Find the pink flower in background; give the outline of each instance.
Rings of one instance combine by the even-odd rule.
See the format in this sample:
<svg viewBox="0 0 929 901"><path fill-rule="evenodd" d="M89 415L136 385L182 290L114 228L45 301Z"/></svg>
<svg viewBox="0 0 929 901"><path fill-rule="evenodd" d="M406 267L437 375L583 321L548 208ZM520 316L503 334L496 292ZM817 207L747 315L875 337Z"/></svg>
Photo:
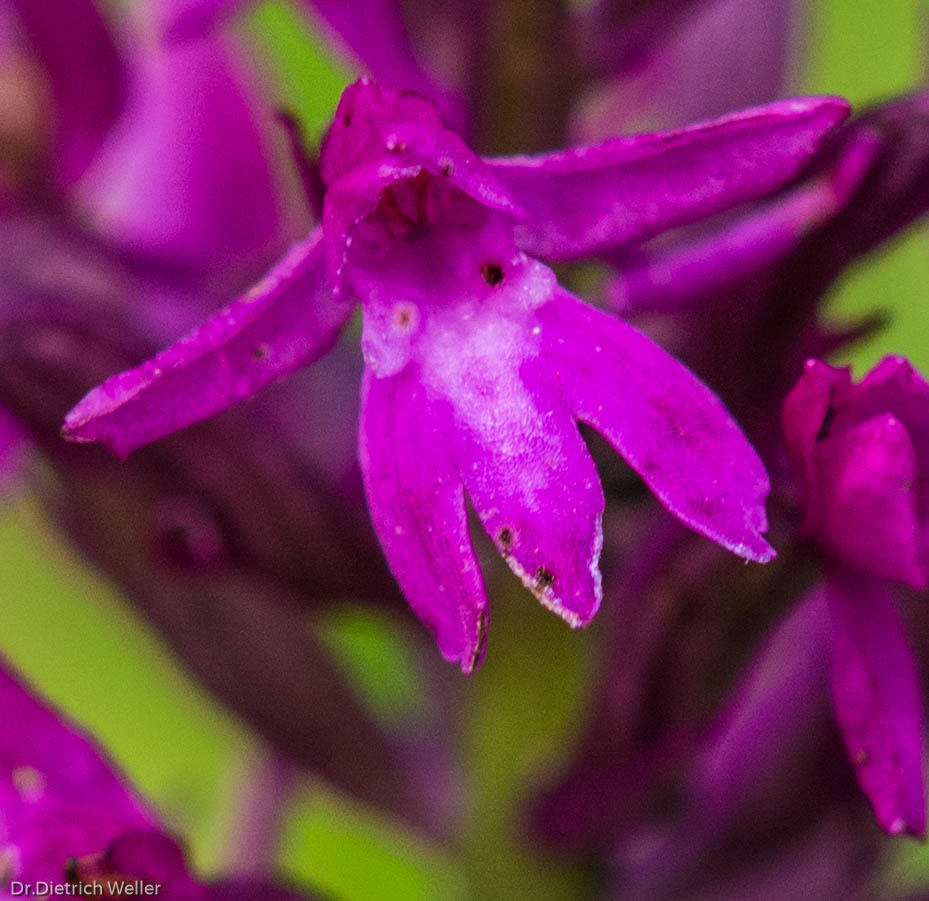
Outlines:
<svg viewBox="0 0 929 901"><path fill-rule="evenodd" d="M785 440L799 481L805 533L814 539L827 561L823 590L832 619L832 695L838 721L853 765L883 827L892 833L926 834L924 720L918 670L890 584L899 582L924 591L929 584L929 383L902 357L887 357L856 385L848 372L812 359L784 404L783 421Z"/></svg>
<svg viewBox="0 0 929 901"><path fill-rule="evenodd" d="M188 871L182 850L147 804L127 784L125 779L86 736L30 694L5 666L0 666L0 714L6 724L0 742L0 891L22 894L13 881L31 888L43 882L71 889L67 893L119 897L114 884L141 882L160 887L157 896L174 901L299 901L307 896L249 877L203 884Z"/></svg>

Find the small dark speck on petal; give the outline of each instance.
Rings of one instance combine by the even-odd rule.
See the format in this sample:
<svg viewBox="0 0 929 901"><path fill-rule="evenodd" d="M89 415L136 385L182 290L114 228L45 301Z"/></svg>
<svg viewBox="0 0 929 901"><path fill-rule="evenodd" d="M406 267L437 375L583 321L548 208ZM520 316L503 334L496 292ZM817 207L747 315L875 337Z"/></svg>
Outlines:
<svg viewBox="0 0 929 901"><path fill-rule="evenodd" d="M504 277L504 273L500 264L491 262L481 265L481 275L483 279L488 285L495 286L501 283Z"/></svg>
<svg viewBox="0 0 929 901"><path fill-rule="evenodd" d="M555 577L553 573L541 565L536 571L535 576L535 585L538 590L543 590L551 586L555 581Z"/></svg>
<svg viewBox="0 0 929 901"><path fill-rule="evenodd" d="M268 345L259 345L254 348L252 355L256 361L261 361L267 358L269 351Z"/></svg>

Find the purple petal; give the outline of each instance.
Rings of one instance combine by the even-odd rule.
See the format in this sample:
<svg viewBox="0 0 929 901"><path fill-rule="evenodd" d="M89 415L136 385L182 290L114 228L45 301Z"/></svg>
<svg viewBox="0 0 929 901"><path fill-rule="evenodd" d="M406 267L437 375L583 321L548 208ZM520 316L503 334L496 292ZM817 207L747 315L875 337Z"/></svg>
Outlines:
<svg viewBox="0 0 929 901"><path fill-rule="evenodd" d="M232 260L245 271L268 262L269 245L281 236L283 213L278 203L271 165L270 120L262 122L243 61L219 38L211 36L193 43L169 46L138 46L133 57L133 77L125 111L80 188L80 201L97 228L130 248L203 267L229 266Z"/></svg>
<svg viewBox="0 0 929 901"><path fill-rule="evenodd" d="M325 260L318 230L304 243L295 246L260 283L190 335L135 369L120 373L89 393L65 418L65 436L76 441L101 441L120 455L227 408L278 379L313 361L330 347L351 311L351 303L334 301L325 279Z"/></svg>
<svg viewBox="0 0 929 901"><path fill-rule="evenodd" d="M614 139L599 145L533 157L490 160L495 173L527 216L517 227L517 243L529 254L556 259L569 259L639 241L670 228L696 220L773 191L799 173L817 151L825 136L848 115L848 104L836 98L807 98L776 103L677 131Z"/></svg>
<svg viewBox="0 0 929 901"><path fill-rule="evenodd" d="M835 368L818 360L806 361L803 374L786 398L782 410L782 424L785 442L796 470L805 483L809 492L816 477L813 455L817 438L826 421L827 415L833 407L833 395L842 393L851 387L850 368Z"/></svg>
<svg viewBox="0 0 929 901"><path fill-rule="evenodd" d="M708 296L750 279L797 248L810 232L828 222L847 205L876 158L880 145L873 135L863 133L852 143L835 168L779 196L766 205L709 234L702 234L695 239L633 256L631 260L620 260L618 273L606 290L611 308L619 311L638 308L673 309L705 303Z"/></svg>
<svg viewBox="0 0 929 901"><path fill-rule="evenodd" d="M487 414L478 418L475 428L459 428L458 453L467 492L481 521L509 566L539 601L576 629L590 622L598 610L602 596L599 560L603 541L601 520L604 500L599 478L589 453L560 398L552 396L551 379L535 384L514 379L489 386L476 373L470 387L477 401L484 387Z"/></svg>
<svg viewBox="0 0 929 901"><path fill-rule="evenodd" d="M64 862L70 856L99 853L121 830L151 828L152 816L126 786L111 763L80 732L35 698L0 664L0 713L6 725L0 737L0 843L15 850L13 878L62 880Z"/></svg>
<svg viewBox="0 0 929 901"><path fill-rule="evenodd" d="M922 589L929 579L929 536L924 522L929 505L929 480L921 463L929 453L929 385L903 357L887 357L858 385L852 383L848 369L836 369L814 359L807 362L803 375L785 401L782 418L785 441L793 463L802 480L806 530L841 560L889 579L901 580Z"/></svg>
<svg viewBox="0 0 929 901"><path fill-rule="evenodd" d="M771 772L786 757L793 760L787 752L824 708L825 700L828 616L822 592L815 590L799 601L786 617L774 627L738 682L693 766L689 784L699 805L701 817L711 813L713 825L735 816L760 786L771 783Z"/></svg>
<svg viewBox="0 0 929 901"><path fill-rule="evenodd" d="M768 527L763 503L771 487L763 465L719 399L681 364L631 326L590 307L563 291L537 312L547 366L562 380L562 390L578 417L604 435L648 485L664 506L687 525L741 556L763 562L773 558L774 552L760 534Z"/></svg>
<svg viewBox="0 0 929 901"><path fill-rule="evenodd" d="M93 0L14 0L15 7L47 76L55 106L56 170L62 182L69 185L82 174L96 153L101 142L122 108L126 85L122 61L100 12Z"/></svg>
<svg viewBox="0 0 929 901"><path fill-rule="evenodd" d="M166 898L176 901L205 901L209 896L206 888L197 884L188 873L182 849L175 840L155 830L138 830L125 833L117 838L106 850L100 859L92 862L92 867L82 881L90 882L94 877L105 879L113 874L130 882L139 880L150 885L159 885Z"/></svg>
<svg viewBox="0 0 929 901"><path fill-rule="evenodd" d="M832 691L836 714L850 758L881 826L891 834L907 833L922 838L926 831L926 806L922 703L918 671L892 595L884 583L856 572L831 573L825 585L833 626Z"/></svg>
<svg viewBox="0 0 929 901"><path fill-rule="evenodd" d="M674 34L684 16L703 4L703 0L650 0L644 3L625 0L593 0L575 14L575 45L583 49L582 64L595 73L610 75L633 66L667 35Z"/></svg>
<svg viewBox="0 0 929 901"><path fill-rule="evenodd" d="M436 224L415 239L389 242L381 223L369 223L358 229L347 277L364 305L363 349L371 375L385 379L410 369L410 393L415 378L435 405L442 401L444 429L443 446L477 513L506 561L537 598L576 628L589 622L600 602L599 558L602 541L600 520L604 504L598 476L553 371L529 365L540 349L534 311L550 301L555 287L554 273L514 248L509 223L468 200L464 222ZM410 188L409 194L396 189L392 194L398 205L420 201Z"/></svg>
<svg viewBox="0 0 929 901"><path fill-rule="evenodd" d="M818 442L814 450L817 477L808 501L809 517L815 517L817 537L839 560L886 578L904 581L918 588L926 587L929 573L921 552L916 506L917 459L912 442L903 424L893 415L883 414L849 428L838 430Z"/></svg>
<svg viewBox="0 0 929 901"><path fill-rule="evenodd" d="M882 359L880 363L863 378L860 383L840 398L846 401L837 412L834 428L841 428L845 423L860 422L882 412L890 412L904 423L916 447L919 460L925 460L929 454L929 384L905 357L889 356Z"/></svg>
<svg viewBox="0 0 929 901"><path fill-rule="evenodd" d="M367 371L364 379L360 439L360 457L371 516L389 565L414 611L431 630L445 659L459 663L463 672L470 673L483 656L487 627L486 598L476 557L469 537L462 479L448 452L447 442L456 429L449 403L431 397L419 380L415 367L408 367L396 375L380 378Z"/></svg>
<svg viewBox="0 0 929 901"><path fill-rule="evenodd" d="M453 399L456 415L458 461L467 492L481 521L509 566L540 602L576 629L590 622L598 610L602 596L599 561L603 540L601 519L605 502L598 475L559 389L557 376L529 364L523 367L521 376L495 369L492 359L475 359L464 367ZM531 334L518 344L531 347Z"/></svg>

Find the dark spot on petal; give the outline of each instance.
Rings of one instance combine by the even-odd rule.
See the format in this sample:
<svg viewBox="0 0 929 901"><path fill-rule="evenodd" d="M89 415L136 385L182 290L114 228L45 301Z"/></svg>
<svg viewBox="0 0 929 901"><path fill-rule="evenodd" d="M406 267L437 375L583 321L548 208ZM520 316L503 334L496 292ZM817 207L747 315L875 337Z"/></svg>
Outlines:
<svg viewBox="0 0 929 901"><path fill-rule="evenodd" d="M395 316L395 320L398 325L404 327L408 326L412 318L412 311L407 307L401 307L397 312Z"/></svg>
<svg viewBox="0 0 929 901"><path fill-rule="evenodd" d="M508 527L503 527L498 534L498 542L505 551L510 548L512 544L513 538L512 530Z"/></svg>
<svg viewBox="0 0 929 901"><path fill-rule="evenodd" d="M555 581L555 577L553 573L543 566L541 566L536 570L535 577L535 585L536 589L541 591L550 587Z"/></svg>
<svg viewBox="0 0 929 901"><path fill-rule="evenodd" d="M73 857L69 857L66 862L64 869L65 881L71 885L79 881L79 862L77 858Z"/></svg>
<svg viewBox="0 0 929 901"><path fill-rule="evenodd" d="M815 438L816 441L821 441L828 437L829 432L835 418L835 409L829 404L825 413L822 424L820 426Z"/></svg>
<svg viewBox="0 0 929 901"><path fill-rule="evenodd" d="M504 275L503 268L499 263L489 262L483 264L480 269L481 275L483 279L488 285L495 286L499 284L503 281Z"/></svg>
<svg viewBox="0 0 929 901"><path fill-rule="evenodd" d="M441 167L440 172L441 176L447 178L453 174L454 170L454 165L449 161L445 161Z"/></svg>
<svg viewBox="0 0 929 901"><path fill-rule="evenodd" d="M255 347L252 353L253 359L257 361L261 361L267 358L269 351L269 347L264 344Z"/></svg>

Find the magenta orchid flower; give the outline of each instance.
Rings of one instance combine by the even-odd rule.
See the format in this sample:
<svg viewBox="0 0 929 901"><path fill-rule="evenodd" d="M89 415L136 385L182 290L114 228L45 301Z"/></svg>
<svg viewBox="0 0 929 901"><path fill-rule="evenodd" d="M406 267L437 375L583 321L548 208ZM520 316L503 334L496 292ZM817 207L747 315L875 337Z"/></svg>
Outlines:
<svg viewBox="0 0 929 901"><path fill-rule="evenodd" d="M601 145L534 157L482 159L444 126L430 101L361 81L346 91L322 151L321 172L327 187L322 227L291 251L262 282L188 337L138 368L115 376L90 393L66 418L65 434L76 441L102 441L119 455L226 408L320 356L329 348L359 300L363 308L364 377L360 454L371 515L389 564L414 610L435 633L442 655L470 672L482 655L487 625L486 599L467 525L466 494L501 554L537 598L575 627L588 623L599 607L602 489L576 424L585 422L607 438L671 512L692 528L747 559L765 561L774 554L763 538L768 477L756 455L718 399L685 368L634 329L572 297L536 257L570 260L642 239L773 190L797 173L848 109L842 101L827 98L786 101L675 132L611 140Z"/></svg>
<svg viewBox="0 0 929 901"><path fill-rule="evenodd" d="M924 719L917 667L890 584L899 581L921 591L929 585L929 384L904 358L887 357L857 385L848 372L812 359L785 403L783 417L785 440L799 478L807 534L816 540L828 563L823 591L832 617L832 697L851 762L882 826L891 833L926 834Z"/></svg>
<svg viewBox="0 0 929 901"><path fill-rule="evenodd" d="M26 894L119 897L153 895L172 901L298 901L307 897L250 876L203 884L188 871L183 852L154 813L88 738L30 694L0 662L0 714L5 722L0 747L0 896L14 897Z"/></svg>

